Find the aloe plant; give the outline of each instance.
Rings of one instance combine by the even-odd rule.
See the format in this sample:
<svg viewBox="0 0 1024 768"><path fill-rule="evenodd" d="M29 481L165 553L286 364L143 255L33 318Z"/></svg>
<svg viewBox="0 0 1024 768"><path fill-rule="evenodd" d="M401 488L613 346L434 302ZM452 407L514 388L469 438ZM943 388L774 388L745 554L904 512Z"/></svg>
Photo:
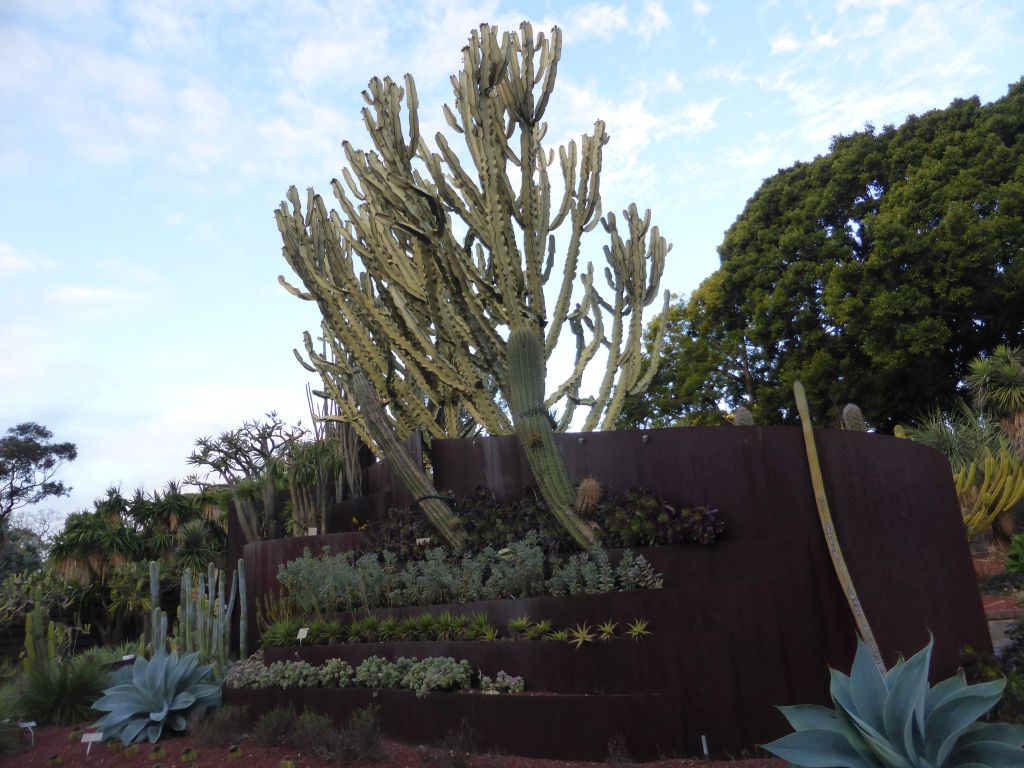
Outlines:
<svg viewBox="0 0 1024 768"><path fill-rule="evenodd" d="M933 641L907 661L901 657L894 667L882 674L863 641L859 641L850 677L831 669L831 695L835 709L810 704L779 708L796 731L763 747L797 767L816 768L839 765L848 768L977 768L1024 765L1024 726L1001 723L979 723L975 721L997 703L1005 686L1005 679L968 686L962 672L929 688L928 675Z"/></svg>
<svg viewBox="0 0 1024 768"><path fill-rule="evenodd" d="M213 665L200 665L198 652L179 657L175 652L168 653L161 648L156 650L149 661L139 656L132 668L125 668L116 673L113 686L104 691L104 695L92 705L93 709L107 713L92 726L102 731L104 741L115 737L125 744L147 739L152 743L158 740L166 727L176 731L184 731L187 723L187 715L193 711L203 712L210 707L219 706L221 699L221 685L207 681Z"/></svg>

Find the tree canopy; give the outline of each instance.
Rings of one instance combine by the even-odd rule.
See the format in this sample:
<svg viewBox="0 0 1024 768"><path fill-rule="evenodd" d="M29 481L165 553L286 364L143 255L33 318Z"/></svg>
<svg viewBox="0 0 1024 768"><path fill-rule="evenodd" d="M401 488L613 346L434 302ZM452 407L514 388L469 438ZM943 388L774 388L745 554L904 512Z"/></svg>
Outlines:
<svg viewBox="0 0 1024 768"><path fill-rule="evenodd" d="M689 298L676 304L664 331L663 362L649 390L625 407L619 424L660 425L716 419L719 405L749 404L759 423L793 422L792 381L802 380L817 420L828 420L847 402L858 402L871 425L885 430L957 398L973 359L998 345L1024 342L1024 79L1001 99L983 106L977 98L955 100L948 108L910 117L900 128L888 126L833 138L830 153L781 171L765 181L727 232L719 250L721 265Z"/></svg>
<svg viewBox="0 0 1024 768"><path fill-rule="evenodd" d="M0 551L5 546L10 518L14 511L36 504L48 497L67 495L71 490L61 482L54 479L57 473L66 462L73 461L77 456L77 448L72 442L52 443L52 431L41 425L33 422L24 422L8 429L5 436L0 438Z"/></svg>

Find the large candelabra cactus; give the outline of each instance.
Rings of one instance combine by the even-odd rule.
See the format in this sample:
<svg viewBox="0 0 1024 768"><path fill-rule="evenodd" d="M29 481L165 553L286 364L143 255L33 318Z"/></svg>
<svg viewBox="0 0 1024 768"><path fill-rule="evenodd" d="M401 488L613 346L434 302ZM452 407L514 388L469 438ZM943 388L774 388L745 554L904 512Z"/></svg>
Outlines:
<svg viewBox="0 0 1024 768"><path fill-rule="evenodd" d="M353 422L366 442L383 454L379 418L361 418L367 407L384 405L391 428L403 439L415 428L432 437L461 436L478 431L519 434L539 487L554 514L584 547L592 543L592 532L573 512L573 488L554 444L553 431L568 429L577 408L588 408L583 430L612 426L626 395L644 391L657 367L658 349L644 367L641 356L644 308L657 299L668 243L633 204L624 213L624 236L614 214L602 218L599 182L603 147L609 139L600 119L591 133L557 150L563 188L554 190L550 173L556 156L541 145L547 128L542 119L553 90L561 49L561 32L554 28L549 39L524 22L518 33L503 33L486 24L472 33L461 72L453 77L454 107L444 106L446 123L463 137L476 174L470 174L443 134L437 133L435 153L420 135L415 82L408 74L403 87L389 79L370 81L363 116L375 149L361 152L345 141L344 183L331 182L342 213L329 212L322 198L310 189L304 210L294 186L276 214L286 260L302 281L303 290L281 281L294 295L318 302L330 354L319 353L306 333L307 368L320 372L327 392L339 403L339 419ZM581 239L600 223L611 238L605 249L607 290L597 288L592 264L580 269ZM547 365L565 327L575 339L575 360L567 379L547 390ZM593 397L580 396L585 372L603 349L606 366ZM555 271L556 232L566 237L560 283L546 295L544 290ZM425 508L443 533L453 522L445 510ZM555 406L562 410L557 423L548 415Z"/></svg>

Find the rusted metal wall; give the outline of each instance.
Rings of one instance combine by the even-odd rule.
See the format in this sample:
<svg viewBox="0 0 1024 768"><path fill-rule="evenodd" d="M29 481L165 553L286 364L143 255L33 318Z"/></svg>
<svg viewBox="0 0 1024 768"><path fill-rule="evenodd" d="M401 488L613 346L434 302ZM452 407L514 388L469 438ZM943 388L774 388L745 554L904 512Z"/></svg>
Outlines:
<svg viewBox="0 0 1024 768"><path fill-rule="evenodd" d="M510 601L481 606L497 624L522 611L572 621L626 620L635 602L636 616L650 617L662 653L648 655L686 714L684 729L702 726L721 744L748 745L781 735L786 728L774 705L828 701L827 666L849 670L855 646L855 627L825 547L810 482L803 440L799 428L694 428L557 436L572 479L593 476L612 493L639 485L675 504L708 504L719 509L727 530L719 546L654 548L645 553L667 580L662 594L624 593L617 597L537 598L541 607ZM918 444L873 434L815 430L826 487L838 535L862 603L889 665L921 648L934 634L933 680L954 674L964 643L986 650L991 647L948 463L939 453ZM462 496L485 484L506 500L517 499L532 480L524 454L516 437L497 437L433 442L432 455L436 487ZM253 595L276 587L277 565L301 554L304 546L348 546L327 536L312 540L290 539L247 545L245 555ZM380 504L397 496L394 478L386 468L379 468L373 486ZM607 666L622 691L631 684ZM652 705L649 717L657 719L670 716ZM529 675L529 668L508 671Z"/></svg>
<svg viewBox="0 0 1024 768"><path fill-rule="evenodd" d="M866 612L889 665L924 646L930 630L936 637L933 669L947 676L956 670L961 645L988 647L990 643L948 463L939 452L909 441L868 433L815 429L815 435L836 530ZM687 427L670 429L557 435L556 440L573 480L592 475L612 493L641 486L675 504L708 504L719 509L727 527L724 540L801 540L810 548L805 576L811 585L824 638L825 658L836 667L849 667L855 643L854 626L825 548L810 481L802 433L798 427ZM515 435L461 440L437 440L431 445L436 486L466 496L479 486L489 487L503 500L517 499L533 480L523 450Z"/></svg>

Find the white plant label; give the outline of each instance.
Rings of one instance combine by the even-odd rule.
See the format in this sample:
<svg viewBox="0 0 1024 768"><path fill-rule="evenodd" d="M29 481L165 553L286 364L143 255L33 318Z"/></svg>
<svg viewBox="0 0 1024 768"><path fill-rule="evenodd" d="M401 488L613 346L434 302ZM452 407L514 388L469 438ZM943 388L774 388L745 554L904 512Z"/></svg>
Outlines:
<svg viewBox="0 0 1024 768"><path fill-rule="evenodd" d="M89 756L91 749L93 743L102 741L103 734L98 732L94 733L87 733L82 735L81 742L87 744L86 755Z"/></svg>
<svg viewBox="0 0 1024 768"><path fill-rule="evenodd" d="M34 732L33 728L37 725L36 721L25 721L23 722L19 722L19 727L27 729L29 732L31 745L34 746Z"/></svg>
<svg viewBox="0 0 1024 768"><path fill-rule="evenodd" d="M298 640L301 641L307 638L309 631L309 627L303 627L298 630L297 637Z"/></svg>
<svg viewBox="0 0 1024 768"><path fill-rule="evenodd" d="M314 527L311 527L307 528L307 535L312 536L314 536L318 535L318 528Z"/></svg>

